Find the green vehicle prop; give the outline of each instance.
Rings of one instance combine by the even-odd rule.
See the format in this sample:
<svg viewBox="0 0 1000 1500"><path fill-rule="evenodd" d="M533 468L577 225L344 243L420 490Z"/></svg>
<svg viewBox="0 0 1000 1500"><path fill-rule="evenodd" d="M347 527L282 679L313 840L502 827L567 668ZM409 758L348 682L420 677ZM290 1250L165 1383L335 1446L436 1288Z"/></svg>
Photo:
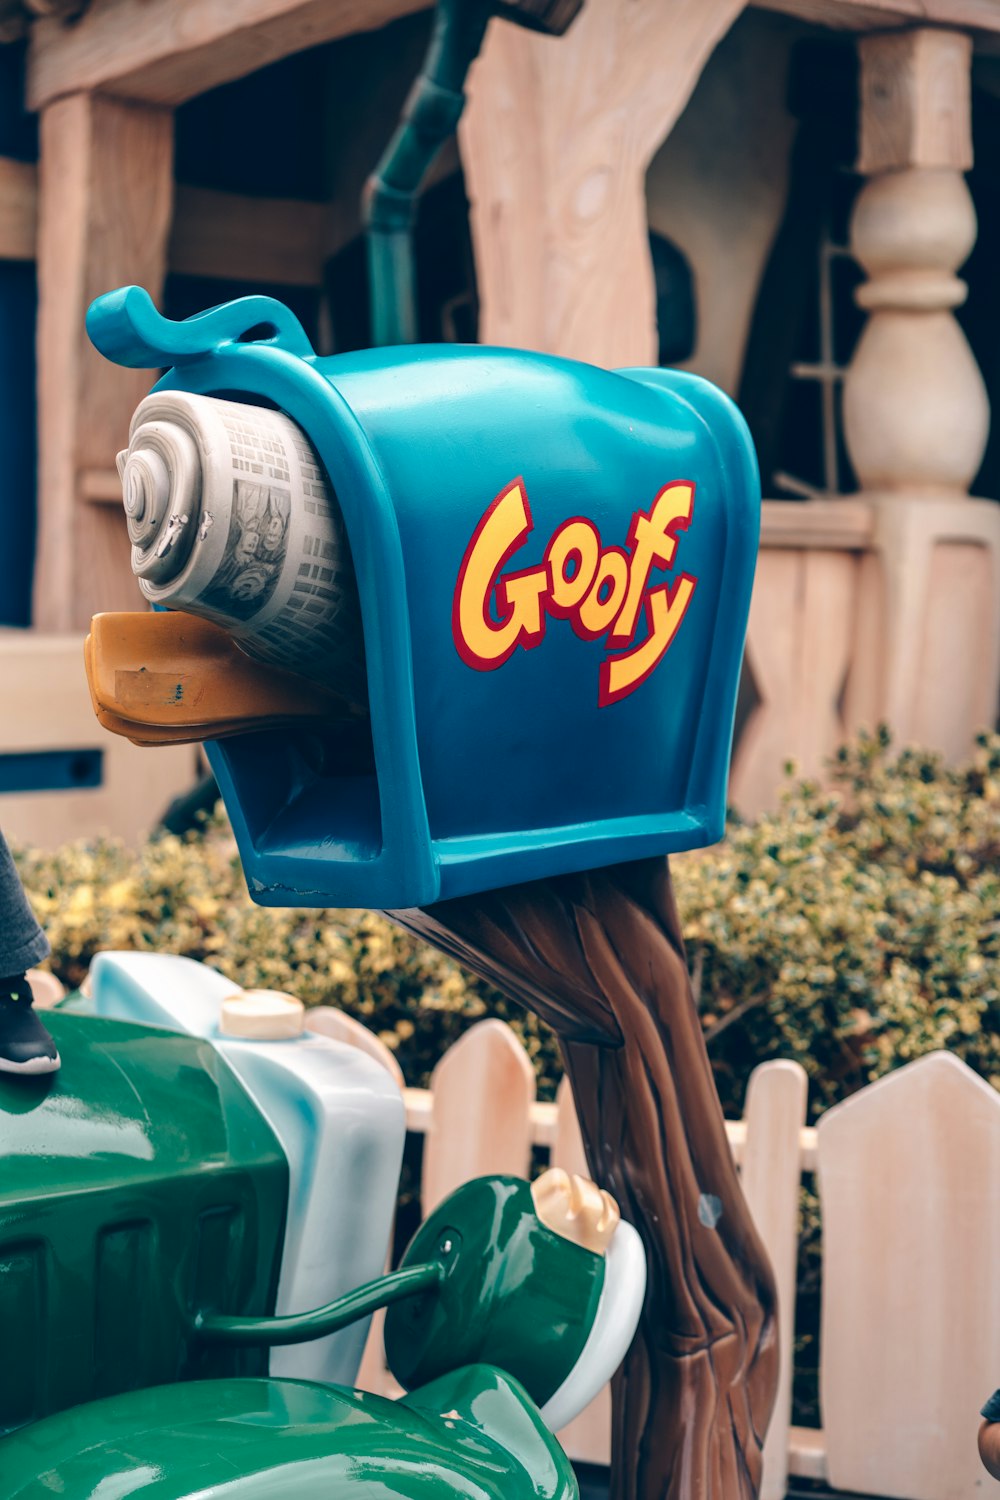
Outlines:
<svg viewBox="0 0 1000 1500"><path fill-rule="evenodd" d="M635 1332L645 1288L645 1258L638 1236L594 1185L551 1170L532 1184L510 1177L483 1177L459 1189L429 1214L394 1272L383 1275L406 1125L402 1100L389 1074L359 1050L308 1032L296 1001L237 992L218 973L186 960L155 955L103 954L94 964L89 1016L64 1009L50 1018L64 1066L53 1080L0 1079L0 1495L5 1500L313 1500L425 1500L455 1494L474 1500L573 1500L577 1479L554 1433L585 1407L618 1366ZM372 1312L384 1307L388 1365L406 1392L395 1401L352 1388Z"/></svg>

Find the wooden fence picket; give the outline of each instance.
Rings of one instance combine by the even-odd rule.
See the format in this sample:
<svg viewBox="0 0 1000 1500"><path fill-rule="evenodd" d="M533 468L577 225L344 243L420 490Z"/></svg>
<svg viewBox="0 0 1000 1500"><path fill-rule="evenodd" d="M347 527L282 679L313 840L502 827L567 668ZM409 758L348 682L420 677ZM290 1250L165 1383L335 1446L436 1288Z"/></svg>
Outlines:
<svg viewBox="0 0 1000 1500"><path fill-rule="evenodd" d="M431 1078L432 1112L429 1130L425 1137L421 1197L426 1217L449 1192L472 1178L495 1172L527 1177L530 1165L532 1138L531 1108L535 1095L535 1074L528 1056L508 1025L492 1017L471 1027L439 1062Z"/></svg>
<svg viewBox="0 0 1000 1500"><path fill-rule="evenodd" d="M66 989L57 976L46 970L35 968L28 971L27 977L32 993L33 1004L36 1010L49 1010L57 1006L66 995Z"/></svg>
<svg viewBox="0 0 1000 1500"><path fill-rule="evenodd" d="M742 1157L741 1182L753 1219L768 1251L777 1284L779 1313L780 1373L775 1406L764 1449L764 1470L759 1500L784 1500L787 1485L789 1432L791 1423L793 1356L800 1184L800 1134L806 1119L808 1081L805 1071L796 1061L778 1060L759 1065L751 1074L744 1103L746 1138Z"/></svg>
<svg viewBox="0 0 1000 1500"><path fill-rule="evenodd" d="M817 1129L824 1246L821 1390L829 1482L834 1488L905 1500L974 1500L990 1487L977 1455L978 1408L1000 1381L1000 1095L956 1057L940 1051L911 1063L825 1113Z"/></svg>
<svg viewBox="0 0 1000 1500"><path fill-rule="evenodd" d="M565 1075L558 1085L556 1097L556 1127L550 1154L550 1165L560 1167L569 1173L589 1177L590 1171L587 1162L578 1118L569 1078Z"/></svg>
<svg viewBox="0 0 1000 1500"><path fill-rule="evenodd" d="M611 1429L611 1407L610 1386L605 1386L588 1406L556 1435L566 1451L574 1460L607 1465L610 1455ZM590 1175L569 1079L564 1076L559 1085L556 1098L557 1110L556 1130L550 1158L551 1165L561 1167L568 1172L586 1177Z"/></svg>
<svg viewBox="0 0 1000 1500"><path fill-rule="evenodd" d="M402 1071L392 1051L382 1042L380 1038L353 1017L338 1009L326 1006L317 1006L309 1009L307 1016L308 1029L364 1051L388 1071L401 1091L406 1087Z"/></svg>

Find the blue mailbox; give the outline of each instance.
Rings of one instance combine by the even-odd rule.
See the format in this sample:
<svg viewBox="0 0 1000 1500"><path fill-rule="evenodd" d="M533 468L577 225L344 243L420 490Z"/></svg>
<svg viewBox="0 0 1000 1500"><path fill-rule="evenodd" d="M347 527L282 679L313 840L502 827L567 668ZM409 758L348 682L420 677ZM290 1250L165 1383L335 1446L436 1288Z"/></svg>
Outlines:
<svg viewBox="0 0 1000 1500"><path fill-rule="evenodd" d="M759 482L748 430L731 401L699 377L655 368L611 372L540 354L471 346L405 347L318 358L287 308L267 298L244 298L177 324L161 318L142 289L126 288L97 299L87 316L91 340L112 361L168 370L156 387L277 407L302 428L320 457L342 512L360 599L370 732L369 761L347 771L325 771L285 732L248 733L207 747L239 844L252 896L262 904L404 908L514 883L707 844L722 836L733 718L759 531Z"/></svg>

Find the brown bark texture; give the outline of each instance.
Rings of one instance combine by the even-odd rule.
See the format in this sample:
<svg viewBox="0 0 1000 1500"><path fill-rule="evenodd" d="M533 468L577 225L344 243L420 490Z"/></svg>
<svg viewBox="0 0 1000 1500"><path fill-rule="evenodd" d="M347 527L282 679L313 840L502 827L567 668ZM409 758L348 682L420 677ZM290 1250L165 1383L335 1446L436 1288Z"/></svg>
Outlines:
<svg viewBox="0 0 1000 1500"><path fill-rule="evenodd" d="M659 858L444 901L429 909L390 913L391 917L535 1011L556 1030L575 1097L590 1169L595 1181L610 1190L643 1239L649 1268L647 1296L637 1337L613 1385L612 1500L754 1500L760 1487L762 1444L774 1399L778 1370L776 1298L770 1265L740 1190L690 984L667 860Z"/></svg>

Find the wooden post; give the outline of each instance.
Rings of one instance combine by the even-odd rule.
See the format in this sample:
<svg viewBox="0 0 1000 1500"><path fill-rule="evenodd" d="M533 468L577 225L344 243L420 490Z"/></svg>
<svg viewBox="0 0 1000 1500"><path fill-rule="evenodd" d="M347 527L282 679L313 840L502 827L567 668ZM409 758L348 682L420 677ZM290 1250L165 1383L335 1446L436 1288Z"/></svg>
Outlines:
<svg viewBox="0 0 1000 1500"><path fill-rule="evenodd" d="M957 758L967 751L973 733L994 723L1000 679L1000 505L967 497L983 455L990 418L983 380L952 310L965 300L966 287L956 274L975 242L976 218L963 174L972 163L970 124L971 38L956 32L916 29L862 38L860 170L870 178L857 199L852 222L852 250L870 277L858 290L858 302L870 315L844 383L844 417L846 442L864 495L874 511L874 550L863 569L863 612L870 639L858 643L875 667L849 689L848 717L856 721L884 718L902 740L917 740Z"/></svg>
<svg viewBox="0 0 1000 1500"><path fill-rule="evenodd" d="M590 0L564 37L549 38L494 20L469 82L469 102L459 130L477 269L481 342L542 350L607 366L656 362L656 329L653 275L649 251L645 183L648 164L687 102L710 53L745 6L742 0Z"/></svg>
<svg viewBox="0 0 1000 1500"><path fill-rule="evenodd" d="M818 1125L818 1172L823 1222L823 1304L820 1375L829 1485L839 1491L910 1500L985 1500L997 1491L981 1470L976 1444L979 1406L997 1385L1000 1303L994 1291L1000 1242L1000 1201L992 1188L1000 1147L1000 1096L952 1053L936 1052L913 1061L827 1111Z"/></svg>
<svg viewBox="0 0 1000 1500"><path fill-rule="evenodd" d="M780 1361L776 1402L764 1449L760 1500L784 1500L787 1488L789 1435L792 1410L793 1361L800 1193L800 1134L806 1122L809 1082L803 1066L791 1060L773 1060L758 1065L751 1074L745 1098L746 1147L741 1170L741 1185L760 1235L771 1256L778 1292Z"/></svg>
<svg viewBox="0 0 1000 1500"><path fill-rule="evenodd" d="M496 1018L488 1018L471 1027L440 1059L431 1078L432 1106L431 1128L425 1139L421 1184L422 1211L425 1218L459 1185L476 1177L494 1173L527 1176L531 1168L531 1106L535 1097L535 1075L528 1055L508 1025Z"/></svg>
<svg viewBox="0 0 1000 1500"><path fill-rule="evenodd" d="M91 348L83 326L87 307L96 294L130 282L144 285L156 299L162 294L173 194L173 111L85 93L52 102L42 113L39 181L37 362L38 366L39 513L33 623L45 630L84 630L95 611L143 607L133 579L114 457L126 443L131 412L150 386L150 372L126 370L110 365Z"/></svg>

